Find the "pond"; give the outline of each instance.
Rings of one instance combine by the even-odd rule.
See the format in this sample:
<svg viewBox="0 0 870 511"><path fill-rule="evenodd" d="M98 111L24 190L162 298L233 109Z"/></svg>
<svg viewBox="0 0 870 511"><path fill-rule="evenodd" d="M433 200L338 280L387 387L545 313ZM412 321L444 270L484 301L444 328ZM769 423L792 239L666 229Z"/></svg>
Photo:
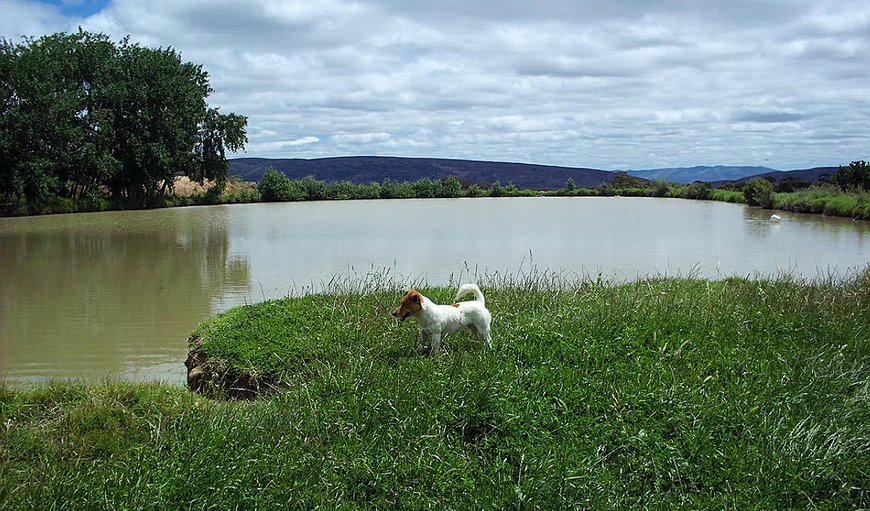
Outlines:
<svg viewBox="0 0 870 511"><path fill-rule="evenodd" d="M570 278L589 276L621 281L652 275L709 277L775 275L784 272L804 278L846 274L870 263L870 223L780 212L781 223L770 223L771 212L732 204L674 199L620 198L507 198L355 201L255 204L0 219L0 377L11 383L73 378L183 381L187 336L200 321L232 306L329 288L331 281L363 281L371 275L386 275L397 282L439 284L545 270Z"/></svg>

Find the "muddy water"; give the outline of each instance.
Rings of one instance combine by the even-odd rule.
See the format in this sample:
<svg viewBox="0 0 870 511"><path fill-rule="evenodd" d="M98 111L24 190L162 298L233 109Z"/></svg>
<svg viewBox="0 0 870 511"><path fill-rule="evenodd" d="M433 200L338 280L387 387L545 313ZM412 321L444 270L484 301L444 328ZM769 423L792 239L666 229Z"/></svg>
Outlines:
<svg viewBox="0 0 870 511"><path fill-rule="evenodd" d="M569 275L589 275L622 280L653 274L716 277L787 272L804 277L841 273L870 263L870 223L785 213L779 225L768 222L771 212L731 204L667 199L599 198L518 198L514 199L364 201L240 205L0 219L0 371L7 382L41 381L53 378L72 378L183 381L187 336L200 320L231 306L321 289L333 278L365 279L368 273L387 273L398 281L443 284L469 275L517 274L533 266Z"/></svg>

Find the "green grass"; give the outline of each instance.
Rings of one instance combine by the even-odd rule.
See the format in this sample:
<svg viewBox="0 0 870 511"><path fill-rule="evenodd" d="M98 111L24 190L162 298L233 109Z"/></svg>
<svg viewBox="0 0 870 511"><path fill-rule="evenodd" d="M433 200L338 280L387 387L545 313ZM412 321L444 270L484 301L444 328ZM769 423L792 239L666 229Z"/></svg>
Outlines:
<svg viewBox="0 0 870 511"><path fill-rule="evenodd" d="M817 185L790 193L776 193L774 199L774 208L803 213L812 213L853 218L858 219L870 220L870 191L859 191L845 192L832 185Z"/></svg>
<svg viewBox="0 0 870 511"><path fill-rule="evenodd" d="M730 190L718 189L713 189L711 199L715 201L719 201L733 203L744 203L745 199L742 192Z"/></svg>
<svg viewBox="0 0 870 511"><path fill-rule="evenodd" d="M387 284L377 290L279 300L232 310L199 326L204 350L240 370L271 374L285 385L279 392L250 402L212 400L160 384L54 384L28 390L0 389L0 507L4 509L316 509L568 509L572 508L853 509L870 505L870 272L846 282L654 279L620 286L591 281L572 283L548 275L483 283L492 313L495 348L491 352L466 333L447 339L447 355L429 358L417 340L416 325L389 317L400 295ZM422 291L438 302L452 299L453 289L426 288Z"/></svg>

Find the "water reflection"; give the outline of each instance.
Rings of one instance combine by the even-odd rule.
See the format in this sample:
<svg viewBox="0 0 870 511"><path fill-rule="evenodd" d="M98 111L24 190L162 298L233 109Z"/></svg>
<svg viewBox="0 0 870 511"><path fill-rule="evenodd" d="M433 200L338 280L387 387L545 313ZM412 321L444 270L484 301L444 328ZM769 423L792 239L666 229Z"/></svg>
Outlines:
<svg viewBox="0 0 870 511"><path fill-rule="evenodd" d="M38 380L53 377L101 377L109 375L132 379L162 379L178 382L183 372L178 362L186 355L185 337L201 319L209 315L211 300L229 287L248 287L249 269L247 261L229 258L229 241L224 212L188 209L151 212L131 212L18 219L4 224L0 236L0 306L3 316L0 325L4 376L9 380Z"/></svg>

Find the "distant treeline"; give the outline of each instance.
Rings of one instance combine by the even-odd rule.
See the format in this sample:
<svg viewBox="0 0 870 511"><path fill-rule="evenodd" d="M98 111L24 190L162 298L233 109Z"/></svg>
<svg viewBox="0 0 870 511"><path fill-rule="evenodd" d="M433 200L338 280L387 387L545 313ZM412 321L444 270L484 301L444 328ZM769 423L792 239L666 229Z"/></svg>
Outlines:
<svg viewBox="0 0 870 511"><path fill-rule="evenodd" d="M870 166L864 162L854 162L848 167L842 168L831 180L794 189L792 184L761 178L755 178L714 188L710 183L698 181L690 184L673 183L662 181L650 182L619 171L611 183L589 188L577 188L569 178L563 187L555 190L536 190L519 187L512 183L466 183L452 175L440 180L425 178L410 182L383 181L356 185L349 181L324 181L311 176L300 179L291 179L274 169L267 170L260 183L246 182L237 177L230 177L223 188L205 180L205 186L185 178L177 179L151 207L244 203L344 200L504 197L655 197L721 201L805 213L814 213L870 220ZM60 202L61 208L55 212L99 211L125 207L108 196L95 199L66 199ZM785 186L790 187L788 192L780 191Z"/></svg>
<svg viewBox="0 0 870 511"><path fill-rule="evenodd" d="M243 202L432 198L569 196L574 197L599 196L664 197L744 203L755 206L807 213L816 213L870 220L870 166L865 162L859 161L840 169L831 180L815 184L759 178L731 183L715 188L710 183L698 181L688 184L671 183L663 181L652 182L631 176L624 172L617 172L612 182L591 188L577 188L570 178L562 188L544 191L517 187L512 183L464 183L452 175L440 180L425 178L411 182L395 182L388 180L361 185L347 181L329 182L319 180L311 176L301 179L291 179L274 169L267 170L258 186L238 187L215 198L224 203Z"/></svg>

